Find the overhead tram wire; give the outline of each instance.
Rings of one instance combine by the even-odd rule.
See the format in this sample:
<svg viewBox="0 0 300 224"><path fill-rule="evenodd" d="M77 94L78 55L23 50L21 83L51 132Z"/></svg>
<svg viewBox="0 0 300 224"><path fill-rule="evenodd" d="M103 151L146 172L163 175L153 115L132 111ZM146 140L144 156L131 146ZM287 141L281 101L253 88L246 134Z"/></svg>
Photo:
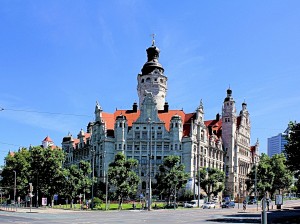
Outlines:
<svg viewBox="0 0 300 224"><path fill-rule="evenodd" d="M75 114L67 113L51 112L39 111L31 110L15 109L4 108L0 107L0 111L8 111L21 112L32 113L36 113L49 114L56 115L71 116L75 116L88 117L92 117L89 115Z"/></svg>

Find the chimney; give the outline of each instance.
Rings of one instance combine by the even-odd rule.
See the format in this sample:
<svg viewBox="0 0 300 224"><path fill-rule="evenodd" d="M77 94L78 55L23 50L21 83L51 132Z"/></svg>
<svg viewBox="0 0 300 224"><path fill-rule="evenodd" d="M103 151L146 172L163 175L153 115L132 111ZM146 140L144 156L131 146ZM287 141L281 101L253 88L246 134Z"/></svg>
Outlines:
<svg viewBox="0 0 300 224"><path fill-rule="evenodd" d="M216 116L216 121L219 121L220 119L220 114L218 112Z"/></svg>
<svg viewBox="0 0 300 224"><path fill-rule="evenodd" d="M167 102L165 102L164 107L164 112L168 112L169 110L169 106Z"/></svg>
<svg viewBox="0 0 300 224"><path fill-rule="evenodd" d="M138 107L136 102L134 103L132 108L133 112L137 112L137 109Z"/></svg>

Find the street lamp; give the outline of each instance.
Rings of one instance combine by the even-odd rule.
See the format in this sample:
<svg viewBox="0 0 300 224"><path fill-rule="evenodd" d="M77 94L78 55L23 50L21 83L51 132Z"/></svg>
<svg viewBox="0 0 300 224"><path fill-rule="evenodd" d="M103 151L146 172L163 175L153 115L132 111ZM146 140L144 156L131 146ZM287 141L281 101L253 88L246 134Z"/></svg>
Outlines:
<svg viewBox="0 0 300 224"><path fill-rule="evenodd" d="M200 151L199 147L200 148L198 145L198 149L197 162L197 171L198 177L197 175L198 183L198 206L196 207L200 208L200 193L201 189L200 184L200 169L199 171L200 167L200 163L199 165L200 161L200 154L199 149Z"/></svg>
<svg viewBox="0 0 300 224"><path fill-rule="evenodd" d="M151 179L152 163L152 133L152 125L151 125L152 123L151 118L148 118L149 130L150 128L149 133L150 142L149 147L149 181L148 188L149 186L148 201L148 211L151 211L152 197Z"/></svg>
<svg viewBox="0 0 300 224"><path fill-rule="evenodd" d="M257 210L258 212L258 207L257 192L257 165L255 162L255 198L257 206Z"/></svg>
<svg viewBox="0 0 300 224"><path fill-rule="evenodd" d="M16 207L16 202L15 197L16 199L16 172L17 171L13 170L14 174L14 202Z"/></svg>
<svg viewBox="0 0 300 224"><path fill-rule="evenodd" d="M92 200L91 205L91 209L93 209L94 205L94 199L93 201L94 197L94 160L95 150L93 149L91 150L92 156L92 190L91 194Z"/></svg>

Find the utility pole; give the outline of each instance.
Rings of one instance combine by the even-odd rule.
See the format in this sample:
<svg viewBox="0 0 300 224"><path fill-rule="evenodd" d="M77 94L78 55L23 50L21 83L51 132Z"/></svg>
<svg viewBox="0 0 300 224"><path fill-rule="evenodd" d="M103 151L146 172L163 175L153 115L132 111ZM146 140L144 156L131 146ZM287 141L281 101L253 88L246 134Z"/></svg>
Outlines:
<svg viewBox="0 0 300 224"><path fill-rule="evenodd" d="M258 207L257 192L257 165L255 162L255 198L257 206L257 210L258 212Z"/></svg>
<svg viewBox="0 0 300 224"><path fill-rule="evenodd" d="M16 172L17 171L13 170L14 174L14 198L15 208L16 206Z"/></svg>
<svg viewBox="0 0 300 224"><path fill-rule="evenodd" d="M105 164L106 166L105 159L106 151L104 151L103 154L102 159L104 160L103 164L103 168L105 181L105 189L106 187L105 194L106 192L105 197L105 210L109 209L108 208L108 170L106 173L106 168Z"/></svg>
<svg viewBox="0 0 300 224"><path fill-rule="evenodd" d="M152 163L152 125L151 118L148 118L149 130L150 128L149 132L150 142L149 147L150 145L149 150L149 179L148 183L149 182L148 186L149 190L148 197L148 211L151 211L152 200L152 196L151 179Z"/></svg>
<svg viewBox="0 0 300 224"><path fill-rule="evenodd" d="M91 205L91 209L93 209L94 205L94 160L95 150L93 149L91 150L92 154L92 190L91 194L92 200Z"/></svg>
<svg viewBox="0 0 300 224"><path fill-rule="evenodd" d="M199 166L200 160L200 147L198 144L198 148L197 163L197 171L198 179L197 177L198 181L198 206L196 207L200 208L200 193L201 189L200 184L200 172L199 168L200 170L200 164Z"/></svg>
<svg viewBox="0 0 300 224"><path fill-rule="evenodd" d="M108 174L106 174L106 191L105 202L106 200L105 210L109 209L108 208L107 204L108 206Z"/></svg>

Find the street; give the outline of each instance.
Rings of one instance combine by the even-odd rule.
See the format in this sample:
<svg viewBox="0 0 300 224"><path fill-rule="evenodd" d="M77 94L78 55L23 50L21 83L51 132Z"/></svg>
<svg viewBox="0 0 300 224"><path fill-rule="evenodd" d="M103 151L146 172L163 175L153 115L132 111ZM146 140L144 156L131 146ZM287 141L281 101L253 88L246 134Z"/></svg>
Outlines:
<svg viewBox="0 0 300 224"><path fill-rule="evenodd" d="M139 211L141 210L119 211L78 211L54 209L32 209L31 214L28 209L20 209L16 212L6 211L0 211L0 223L14 223L27 224L31 223L35 224L56 223L64 224L69 223L85 224L102 223L260 223L260 217L261 211L256 212L256 205L250 205L244 213L241 208L227 209L215 208L217 209L179 209L175 210L171 209L165 210ZM300 217L300 200L295 201L289 201L285 202L284 209L280 211L274 210L268 212L268 223L282 223L281 217L286 221L288 216Z"/></svg>

